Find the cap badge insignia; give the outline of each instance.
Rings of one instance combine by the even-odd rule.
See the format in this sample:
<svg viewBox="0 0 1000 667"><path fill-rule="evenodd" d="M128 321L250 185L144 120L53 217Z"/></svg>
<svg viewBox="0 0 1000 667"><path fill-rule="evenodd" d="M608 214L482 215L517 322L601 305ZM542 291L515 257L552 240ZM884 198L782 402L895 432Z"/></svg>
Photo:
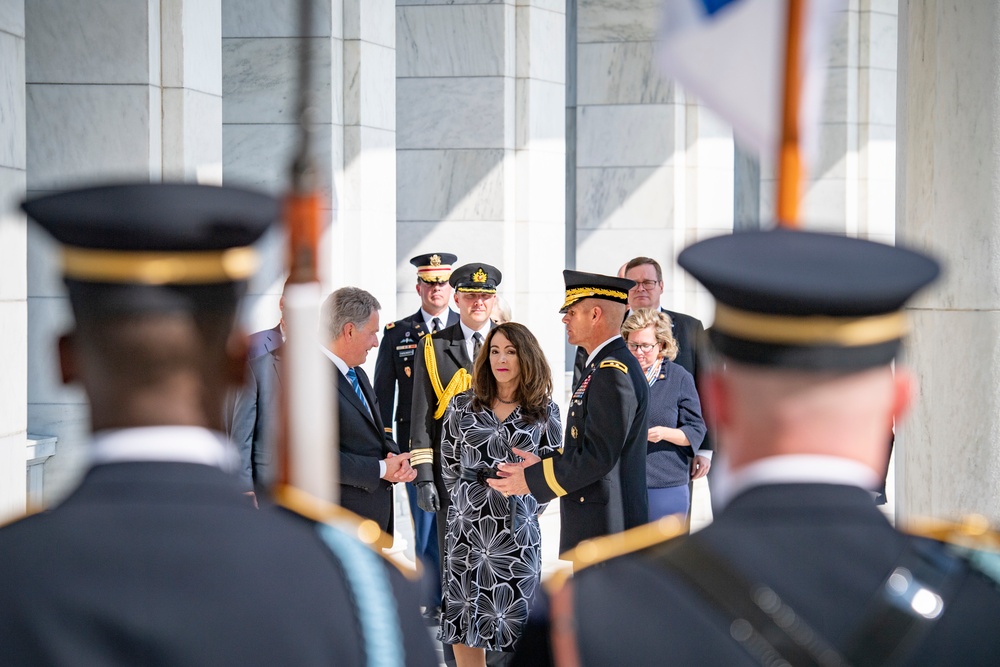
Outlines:
<svg viewBox="0 0 1000 667"><path fill-rule="evenodd" d="M439 255L435 254L430 257L430 266L436 267L442 265L441 259Z"/></svg>
<svg viewBox="0 0 1000 667"><path fill-rule="evenodd" d="M487 275L480 266L480 268L472 274L471 278L473 282L480 283L485 283L487 280Z"/></svg>

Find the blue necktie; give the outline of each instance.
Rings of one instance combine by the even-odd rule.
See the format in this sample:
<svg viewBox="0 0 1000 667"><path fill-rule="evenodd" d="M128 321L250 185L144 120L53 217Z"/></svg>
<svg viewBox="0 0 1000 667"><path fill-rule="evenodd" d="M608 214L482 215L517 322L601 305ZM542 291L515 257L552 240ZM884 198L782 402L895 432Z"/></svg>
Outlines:
<svg viewBox="0 0 1000 667"><path fill-rule="evenodd" d="M360 387L356 372L354 368L350 368L347 373L347 376L350 381L354 391L361 401L363 406L370 412L370 408Z"/></svg>

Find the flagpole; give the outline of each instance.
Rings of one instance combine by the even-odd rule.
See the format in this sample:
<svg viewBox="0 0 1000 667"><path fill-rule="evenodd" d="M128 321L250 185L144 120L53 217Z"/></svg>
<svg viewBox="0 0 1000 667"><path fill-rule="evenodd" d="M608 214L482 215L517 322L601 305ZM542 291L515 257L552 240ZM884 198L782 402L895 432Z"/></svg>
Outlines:
<svg viewBox="0 0 1000 667"><path fill-rule="evenodd" d="M782 110L782 126L779 150L777 193L777 221L780 226L794 228L799 225L800 207L804 177L799 128L799 109L801 104L803 79L802 70L802 51L804 23L807 0L787 0L788 8Z"/></svg>
<svg viewBox="0 0 1000 667"><path fill-rule="evenodd" d="M300 0L298 98L299 143L290 169L291 189L285 200L285 215L289 275L283 297L283 317L287 327L287 336L282 357L281 414L276 461L278 465L277 488L292 487L317 499L333 503L339 502L338 467L339 460L331 364L319 363L319 308L321 289L318 267L318 250L322 227L324 199L319 187L319 175L312 149L317 111L311 94L312 74L308 37L312 21L313 0Z"/></svg>

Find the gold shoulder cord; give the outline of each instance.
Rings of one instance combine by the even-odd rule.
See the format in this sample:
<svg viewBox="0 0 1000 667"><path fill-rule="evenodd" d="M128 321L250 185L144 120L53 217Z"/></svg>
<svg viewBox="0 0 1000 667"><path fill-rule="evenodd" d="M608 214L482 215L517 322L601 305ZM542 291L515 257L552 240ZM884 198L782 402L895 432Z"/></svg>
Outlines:
<svg viewBox="0 0 1000 667"><path fill-rule="evenodd" d="M425 362L431 383L438 400L438 403L433 416L435 420L440 419L453 397L469 389L472 383L472 377L466 369L462 368L453 376L446 388L442 386L436 363L436 358L431 338L433 334L429 334L424 337L424 352Z"/></svg>
<svg viewBox="0 0 1000 667"><path fill-rule="evenodd" d="M277 504L292 512L319 523L327 524L360 541L399 570L408 579L415 580L419 579L419 572L410 567L408 563L396 560L394 556L384 553L384 549L392 546L392 537L383 532L376 523L339 506L319 499L299 489L289 485L281 485L274 490L273 497Z"/></svg>
<svg viewBox="0 0 1000 667"><path fill-rule="evenodd" d="M991 528L990 521L984 516L977 514L970 514L955 522L923 517L908 520L901 525L901 530L911 535L922 537L945 543L955 548L957 552L981 572L1000 583L1000 533Z"/></svg>

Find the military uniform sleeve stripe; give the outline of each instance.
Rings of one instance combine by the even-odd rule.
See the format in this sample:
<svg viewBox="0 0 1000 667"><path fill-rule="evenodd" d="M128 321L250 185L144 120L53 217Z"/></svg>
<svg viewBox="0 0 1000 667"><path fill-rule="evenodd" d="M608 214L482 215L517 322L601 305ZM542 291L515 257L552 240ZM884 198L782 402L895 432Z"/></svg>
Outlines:
<svg viewBox="0 0 1000 667"><path fill-rule="evenodd" d="M433 448L420 448L411 450L410 455L410 464L414 466L425 463L429 464L433 464L434 458Z"/></svg>
<svg viewBox="0 0 1000 667"><path fill-rule="evenodd" d="M628 373L628 369L626 365L620 361L612 359L608 359L600 363L599 368L615 368L627 374Z"/></svg>
<svg viewBox="0 0 1000 667"><path fill-rule="evenodd" d="M559 497L566 495L567 491L559 484L555 476L553 458L547 458L542 461L544 475L546 482L552 491Z"/></svg>

